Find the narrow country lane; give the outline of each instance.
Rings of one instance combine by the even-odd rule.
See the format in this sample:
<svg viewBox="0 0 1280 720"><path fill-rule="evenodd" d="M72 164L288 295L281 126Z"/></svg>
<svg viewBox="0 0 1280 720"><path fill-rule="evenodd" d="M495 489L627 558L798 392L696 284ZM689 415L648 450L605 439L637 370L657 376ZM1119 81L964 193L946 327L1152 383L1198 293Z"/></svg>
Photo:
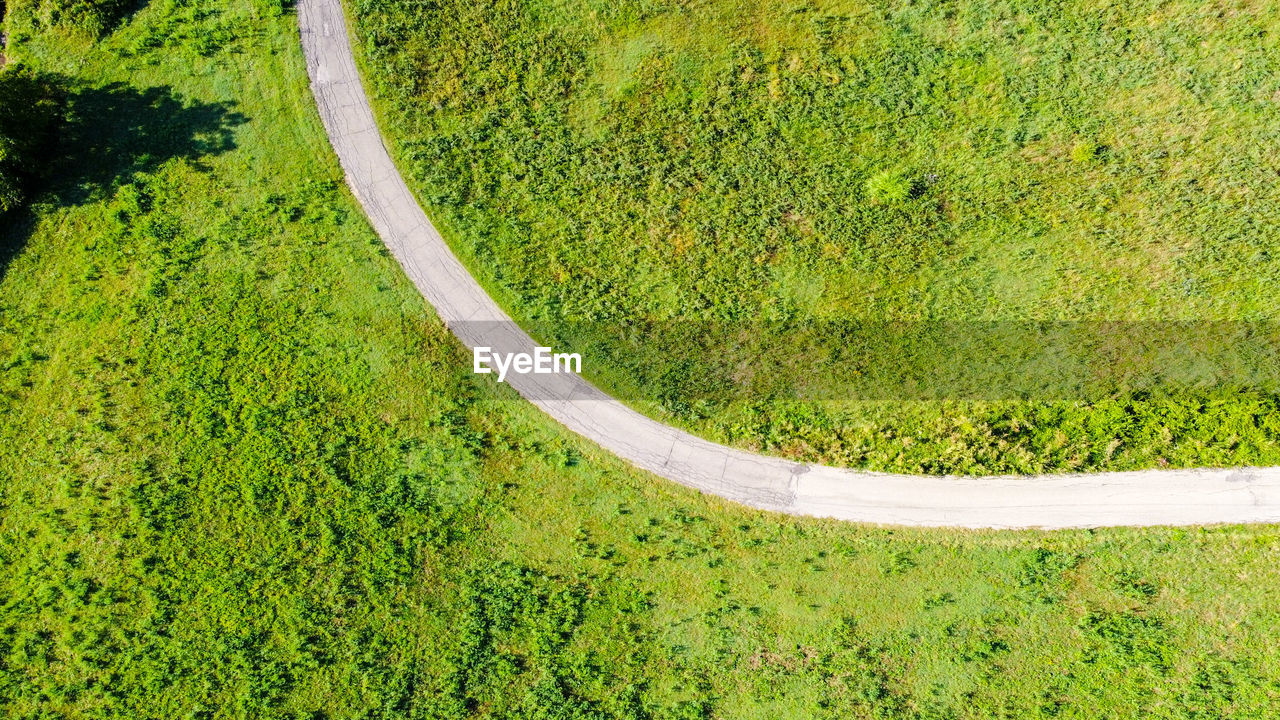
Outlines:
<svg viewBox="0 0 1280 720"><path fill-rule="evenodd" d="M1021 477L942 477L887 474L800 464L714 444L637 413L575 375L512 374L507 380L520 394L563 425L636 466L682 485L764 510L882 524L990 528L1176 525L1280 521L1280 468L1155 471ZM510 320L455 257L412 195L384 145L354 62L341 0L301 0L297 5L307 66L320 115L352 189L376 231L437 313L466 347L489 346L499 351L532 353L536 343Z"/></svg>

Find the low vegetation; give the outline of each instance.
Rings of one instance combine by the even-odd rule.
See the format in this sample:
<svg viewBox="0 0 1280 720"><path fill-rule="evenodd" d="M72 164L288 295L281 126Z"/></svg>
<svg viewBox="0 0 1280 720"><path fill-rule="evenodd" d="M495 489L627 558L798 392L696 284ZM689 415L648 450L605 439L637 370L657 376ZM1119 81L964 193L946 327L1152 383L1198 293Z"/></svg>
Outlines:
<svg viewBox="0 0 1280 720"><path fill-rule="evenodd" d="M352 0L368 83L380 99L382 124L431 215L472 269L516 317L547 343L582 352L589 375L642 410L719 440L805 459L909 472L1027 472L1280 462L1274 413L1280 382L1276 334L1280 195L1274 158L1261 150L1280 132L1280 13L1258 4L1155 0L1116 3L991 1L945 3L790 0L774 3L630 1L610 2ZM1234 347L1251 342L1235 358L1200 354ZM1046 325L1066 329L1063 337L1025 332ZM1188 353L1183 333L1206 340Z"/></svg>
<svg viewBox="0 0 1280 720"><path fill-rule="evenodd" d="M152 4L93 49L42 33L13 49L29 65L64 78L68 91L59 160L22 215L0 220L8 261L0 281L0 642L0 714L12 718L517 718L683 720L698 718L1257 718L1272 715L1280 691L1278 539L1272 527L1003 533L895 530L770 516L701 497L639 473L566 433L501 386L470 374L468 359L385 252L341 182L308 93L293 17L270 17L246 1Z"/></svg>
<svg viewBox="0 0 1280 720"><path fill-rule="evenodd" d="M8 10L9 29L20 38L29 33L41 30L52 30L83 38L96 39L112 29L126 14L138 4L138 0L10 0Z"/></svg>

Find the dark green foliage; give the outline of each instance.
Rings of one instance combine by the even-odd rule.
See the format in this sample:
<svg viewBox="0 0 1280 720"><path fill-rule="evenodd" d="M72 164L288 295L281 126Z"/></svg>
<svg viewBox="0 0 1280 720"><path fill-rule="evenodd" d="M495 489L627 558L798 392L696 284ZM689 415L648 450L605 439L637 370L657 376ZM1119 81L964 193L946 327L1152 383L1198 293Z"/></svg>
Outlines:
<svg viewBox="0 0 1280 720"><path fill-rule="evenodd" d="M47 28L55 29L92 38L99 38L112 30L126 14L138 4L140 0L12 0L8 3L11 16L11 27L24 34Z"/></svg>
<svg viewBox="0 0 1280 720"><path fill-rule="evenodd" d="M1158 618L1129 612L1106 612L1097 611L1086 614L1081 621L1081 627L1097 644L1098 662L1114 664L1122 668L1139 665L1144 665L1160 672L1166 672L1176 660L1176 651L1169 643L1163 621Z"/></svg>
<svg viewBox="0 0 1280 720"><path fill-rule="evenodd" d="M50 81L23 67L15 65L0 70L0 215L12 210L22 202L32 180L41 175L46 168L46 157L41 153L48 150L48 145L56 120L58 107L55 88Z"/></svg>
<svg viewBox="0 0 1280 720"><path fill-rule="evenodd" d="M618 686L620 667L610 667L598 650L579 638L597 618L611 614L614 623L640 621L647 604L633 591L624 590L615 597L592 596L592 585L584 581L568 581L506 564L481 563L470 571L461 589L465 596L462 615L453 627L451 640L459 649L445 692L432 700L438 717L461 717L481 706L493 715L570 720L594 718L644 718L648 716L637 687ZM634 638L634 653L627 663L641 664L645 661L643 638ZM592 697L600 686L617 686L617 693L605 698Z"/></svg>
<svg viewBox="0 0 1280 720"><path fill-rule="evenodd" d="M1191 682L1184 688L1178 701L1184 707L1186 720L1213 720L1229 716L1238 697L1235 677L1240 670L1231 663L1220 658L1214 657L1208 659L1196 672Z"/></svg>
<svg viewBox="0 0 1280 720"><path fill-rule="evenodd" d="M1065 585L1063 573L1076 565L1079 559L1041 547L1037 548L1022 560L1019 576L1019 585L1037 601L1048 604L1058 601L1062 598Z"/></svg>

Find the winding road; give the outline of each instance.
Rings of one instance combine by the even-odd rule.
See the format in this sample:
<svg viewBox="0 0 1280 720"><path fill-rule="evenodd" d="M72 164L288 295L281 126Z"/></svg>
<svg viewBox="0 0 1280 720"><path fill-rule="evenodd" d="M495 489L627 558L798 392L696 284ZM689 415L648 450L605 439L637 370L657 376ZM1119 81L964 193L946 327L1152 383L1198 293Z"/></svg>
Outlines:
<svg viewBox="0 0 1280 720"><path fill-rule="evenodd" d="M1151 471L1041 476L943 477L874 473L798 463L721 446L641 415L575 375L512 374L507 381L520 394L564 426L640 468L690 488L769 511L882 524L979 528L1050 528L1280 522L1280 468ZM503 352L533 352L536 343L513 322L460 263L420 207L386 149L355 64L341 0L300 0L297 5L302 43L312 87L322 120L352 190L378 233L420 291L459 340L469 348L488 346Z"/></svg>

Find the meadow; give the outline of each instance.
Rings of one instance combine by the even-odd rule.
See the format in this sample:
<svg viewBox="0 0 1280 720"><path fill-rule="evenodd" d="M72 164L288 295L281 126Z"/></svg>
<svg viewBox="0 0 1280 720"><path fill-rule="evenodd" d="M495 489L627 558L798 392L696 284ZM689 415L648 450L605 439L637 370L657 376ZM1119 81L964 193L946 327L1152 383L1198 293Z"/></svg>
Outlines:
<svg viewBox="0 0 1280 720"><path fill-rule="evenodd" d="M428 309L365 222L342 182L310 97L291 10L250 0L154 0L98 40L54 29L13 36L10 58L59 83L62 118L45 180L28 188L26 208L0 218L0 596L0 714L10 718L500 718L682 720L721 718L1253 718L1271 716L1280 701L1278 538L1275 527L1029 532L922 531L777 517L696 495L639 472L568 434L490 378L472 376L468 356Z"/></svg>
<svg viewBox="0 0 1280 720"><path fill-rule="evenodd" d="M583 353L588 375L640 410L722 442L807 460L906 472L1013 473L1280 463L1276 417L1280 370L1277 160L1267 149L1280 130L1280 10L1244 0L861 2L850 0L552 1L352 0L350 8L383 128L430 215L472 270L516 319L548 344Z"/></svg>

